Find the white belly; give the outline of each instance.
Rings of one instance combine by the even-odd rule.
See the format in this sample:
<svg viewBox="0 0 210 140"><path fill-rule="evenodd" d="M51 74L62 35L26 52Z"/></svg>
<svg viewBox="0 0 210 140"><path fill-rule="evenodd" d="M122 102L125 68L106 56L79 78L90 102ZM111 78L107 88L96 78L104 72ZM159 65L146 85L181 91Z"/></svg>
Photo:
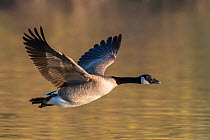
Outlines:
<svg viewBox="0 0 210 140"><path fill-rule="evenodd" d="M103 96L94 96L88 95L80 97L78 97L76 102L69 102L62 99L61 96L57 95L59 96L56 96L50 99L47 103L49 104L56 105L63 108L72 107L80 106L91 102Z"/></svg>

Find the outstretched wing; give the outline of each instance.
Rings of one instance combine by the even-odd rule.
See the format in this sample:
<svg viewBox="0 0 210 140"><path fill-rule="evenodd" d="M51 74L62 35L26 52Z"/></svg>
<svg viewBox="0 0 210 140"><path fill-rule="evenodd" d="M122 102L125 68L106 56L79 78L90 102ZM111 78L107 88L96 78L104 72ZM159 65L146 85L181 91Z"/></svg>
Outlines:
<svg viewBox="0 0 210 140"><path fill-rule="evenodd" d="M112 37L109 37L106 43L103 39L100 43L100 45L97 44L93 46L95 47L91 49L83 55L82 56L79 60L78 63L84 70L90 74L97 75L104 75L106 68L114 62L117 56L118 51L120 47L122 37L121 33L120 35L116 36L112 39Z"/></svg>
<svg viewBox="0 0 210 140"><path fill-rule="evenodd" d="M40 28L40 35L38 32L36 28L34 28L34 34L29 28L28 30L30 34L31 35L24 33L25 36L23 37L24 43L26 46L26 50L30 58L38 69L44 78L51 82L53 85L58 87L68 83L80 83L85 82L89 80L90 76L87 72L78 65L70 58L58 51L56 51L49 46L44 36L43 30L41 26Z"/></svg>

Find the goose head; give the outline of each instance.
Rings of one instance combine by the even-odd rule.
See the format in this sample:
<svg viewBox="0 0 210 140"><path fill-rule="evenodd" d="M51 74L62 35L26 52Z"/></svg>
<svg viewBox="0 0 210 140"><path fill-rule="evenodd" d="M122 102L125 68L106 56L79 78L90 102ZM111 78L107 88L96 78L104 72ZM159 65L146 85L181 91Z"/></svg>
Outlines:
<svg viewBox="0 0 210 140"><path fill-rule="evenodd" d="M146 74L139 76L140 84L160 84L161 82L157 80L150 75L149 74Z"/></svg>

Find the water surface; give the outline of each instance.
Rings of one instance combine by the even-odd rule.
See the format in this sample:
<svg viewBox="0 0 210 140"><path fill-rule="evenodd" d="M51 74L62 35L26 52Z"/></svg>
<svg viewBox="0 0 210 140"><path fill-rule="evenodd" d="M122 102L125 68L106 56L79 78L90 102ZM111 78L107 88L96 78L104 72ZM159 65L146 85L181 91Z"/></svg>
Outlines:
<svg viewBox="0 0 210 140"><path fill-rule="evenodd" d="M14 4L10 9L2 8L0 14L3 22L1 23L0 30L1 43L0 60L1 65L0 72L0 139L16 139L39 140L48 139L52 140L65 139L79 140L94 139L98 140L117 139L141 140L145 139L208 140L210 137L210 73L210 45L210 28L209 7L207 1L192 3L186 1L173 8L174 3L163 4L163 7L156 7L154 3L150 1L144 2L132 1L134 2L123 1L91 2L89 3L74 1L59 4L55 1L50 4L45 2L38 1L34 2L25 2L21 1ZM25 52L22 42L22 33L27 31L27 27L37 27L43 25L46 35L46 37L50 45L60 50L77 61L79 57L96 43L113 35L123 34L123 39L121 48L116 62L107 69L106 75L125 76L138 76L146 73L150 74L163 83L160 85L144 85L132 84L122 85L116 88L109 94L89 104L80 107L63 109L58 107L47 107L39 110L36 105L32 105L27 101L33 97L41 96L56 89L47 81L43 79L30 60Z"/></svg>

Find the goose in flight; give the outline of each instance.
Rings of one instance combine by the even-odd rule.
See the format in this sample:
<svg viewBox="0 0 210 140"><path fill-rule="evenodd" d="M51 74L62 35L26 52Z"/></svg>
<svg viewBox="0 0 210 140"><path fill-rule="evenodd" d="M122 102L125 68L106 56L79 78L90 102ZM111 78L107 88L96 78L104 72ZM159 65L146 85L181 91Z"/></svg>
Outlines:
<svg viewBox="0 0 210 140"><path fill-rule="evenodd" d="M103 40L98 44L97 44L87 52L79 59L78 63L75 63L71 58L56 50L50 47L45 38L44 33L42 27L40 27L40 32L35 27L34 30L28 29L29 34L24 33L23 39L26 50L29 56L32 60L36 67L44 78L52 83L56 87L58 87L58 90L52 92L42 97L34 98L28 100L34 104L40 104L39 108L56 105L63 108L80 106L91 102L107 94L114 88L119 85L127 83L150 84L159 84L160 82L151 76L147 74L142 75L138 77L125 77L105 76L104 73L107 67L112 64L115 60L117 56L121 43L122 35L120 34L114 37L109 37L106 42Z"/></svg>

